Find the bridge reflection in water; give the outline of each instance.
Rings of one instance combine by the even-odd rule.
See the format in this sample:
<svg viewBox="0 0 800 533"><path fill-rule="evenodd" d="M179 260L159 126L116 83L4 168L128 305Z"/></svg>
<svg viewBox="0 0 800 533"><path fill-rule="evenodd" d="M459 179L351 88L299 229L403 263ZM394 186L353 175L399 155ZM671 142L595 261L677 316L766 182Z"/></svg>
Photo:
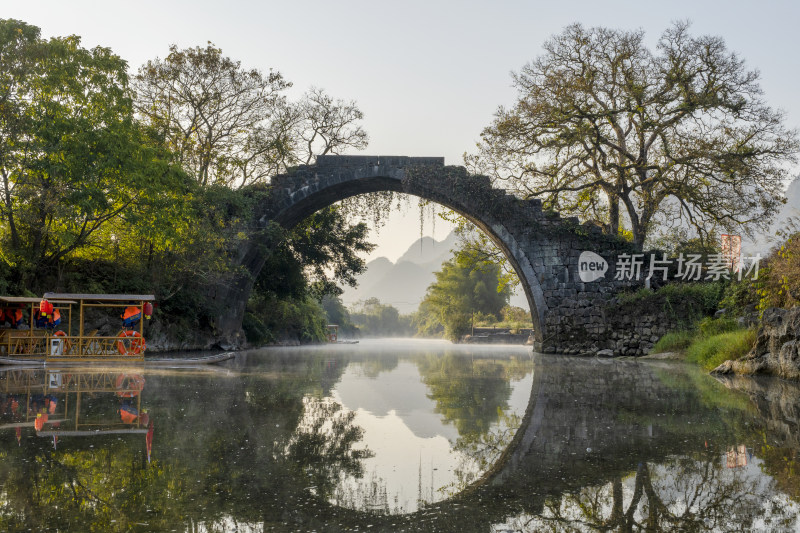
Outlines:
<svg viewBox="0 0 800 533"><path fill-rule="evenodd" d="M147 385L136 398L147 404L156 421L159 445L148 465L142 439L102 433L91 439L74 439L63 433L56 451L46 439L33 439L30 415L3 411L0 516L0 529L135 530L260 530L485 531L779 529L797 526L799 484L797 475L799 387L785 383L742 380L720 383L685 366L655 362L609 361L535 356L532 361L519 353L425 346L415 351L378 349L366 343L356 350L342 347L256 351L241 355L221 370L144 373ZM450 440L450 473L436 473L441 482L420 487L436 466L420 460L398 466L390 462L389 444L419 458L425 451L412 443L444 435ZM110 413L124 400L116 389L118 377L108 374L111 391L82 394L81 413L69 410L70 431L88 431L86 424ZM414 441L398 432L383 446L376 432L389 420L405 420L416 436ZM394 496L392 471L399 471L410 505ZM10 389L10 373L4 372L3 393L24 405L22 389ZM514 399L522 382L531 387L527 402ZM51 419L68 420L57 411L68 401L59 399ZM15 427L25 430L21 446L16 443ZM404 403L393 399L394 390L407 393Z"/></svg>

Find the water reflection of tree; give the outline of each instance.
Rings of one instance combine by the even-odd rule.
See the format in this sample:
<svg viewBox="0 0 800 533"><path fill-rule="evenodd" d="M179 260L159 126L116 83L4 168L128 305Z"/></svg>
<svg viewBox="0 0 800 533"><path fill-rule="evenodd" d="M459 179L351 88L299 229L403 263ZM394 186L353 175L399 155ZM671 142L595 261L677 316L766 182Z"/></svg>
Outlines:
<svg viewBox="0 0 800 533"><path fill-rule="evenodd" d="M304 414L287 447L285 454L289 461L313 481L314 492L324 498L330 498L337 485L346 477L359 478L363 477L363 465L362 460L375 455L366 448L354 449L363 437L364 429L352 423L356 412L343 410L342 405L328 398L305 397L303 401L304 407Z"/></svg>
<svg viewBox="0 0 800 533"><path fill-rule="evenodd" d="M359 367L365 376L371 378L377 378L382 372L389 372L397 368L400 359L397 355L389 354L380 354L380 356L367 358L359 362Z"/></svg>
<svg viewBox="0 0 800 533"><path fill-rule="evenodd" d="M335 505L351 509L382 515L401 514L405 508L396 494L390 501L388 493L386 480L379 476L375 470L370 475L363 479L342 483L337 488L332 500Z"/></svg>
<svg viewBox="0 0 800 533"><path fill-rule="evenodd" d="M306 490L313 485L326 492L343 475L361 475L360 459L367 456L366 450L353 450L363 431L352 424L352 413L343 413L341 407L303 399L318 394L325 366L317 359L295 365L296 372L285 371L278 379L254 375L228 379L210 376L148 376L149 407L156 424L153 462L148 465L144 453L144 436L63 438L55 451L51 442L26 431L19 447L12 431L0 431L0 531L67 529L77 531L119 531L190 530L200 523L205 530L226 530L229 523L282 523L285 519L286 503L320 499Z"/></svg>
<svg viewBox="0 0 800 533"><path fill-rule="evenodd" d="M68 452L48 450L49 442L45 439L19 447L12 447L3 453L0 475L4 503L0 508L0 531L34 531L64 528L76 531L100 531L159 530L180 521L184 509L179 481L186 472L179 472L169 465L147 465L143 450L134 451L115 438L101 438L94 441L95 449Z"/></svg>
<svg viewBox="0 0 800 533"><path fill-rule="evenodd" d="M453 449L461 454L461 458L454 472L456 479L453 483L444 486L439 490L447 497L454 496L465 489L487 471L500 457L508 448L521 424L522 416L512 412L499 412L499 423L492 429L483 433L469 433L458 438Z"/></svg>
<svg viewBox="0 0 800 533"><path fill-rule="evenodd" d="M772 445L767 442L768 437L766 433L763 433L763 443L760 449L759 456L764 460L760 467L763 471L775 479L777 487L795 502L800 502L800 457L800 451L794 448L783 446L776 446Z"/></svg>
<svg viewBox="0 0 800 533"><path fill-rule="evenodd" d="M742 531L750 529L760 520L771 530L780 530L791 526L797 518L796 509L786 505L777 505L774 489L770 483L761 484L744 470L729 470L722 467L719 453L710 452L701 457L675 457L660 465L640 464L635 472L629 477L616 476L611 482L601 486L584 488L546 501L544 509L538 516L520 515L506 522L517 531L695 531L699 530Z"/></svg>
<svg viewBox="0 0 800 533"><path fill-rule="evenodd" d="M488 432L492 424L498 421L500 414L508 409L508 402L511 392L510 379L520 379L530 372L530 361L513 358L495 359L474 359L448 354L443 356L429 355L420 357L415 360L423 380L430 391L429 397L436 402L435 411L443 416L445 422L454 424L461 436L469 435L476 436Z"/></svg>

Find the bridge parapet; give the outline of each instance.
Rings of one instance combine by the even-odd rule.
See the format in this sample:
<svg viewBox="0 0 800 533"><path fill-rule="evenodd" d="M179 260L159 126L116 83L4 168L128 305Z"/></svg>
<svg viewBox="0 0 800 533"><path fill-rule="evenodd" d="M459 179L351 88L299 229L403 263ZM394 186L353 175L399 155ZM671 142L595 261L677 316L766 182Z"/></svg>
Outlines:
<svg viewBox="0 0 800 533"><path fill-rule="evenodd" d="M436 166L443 167L445 164L445 157L423 157L401 156L360 156L324 155L317 158L316 163L313 167L320 168L362 166L375 166L406 167L423 165L428 166Z"/></svg>

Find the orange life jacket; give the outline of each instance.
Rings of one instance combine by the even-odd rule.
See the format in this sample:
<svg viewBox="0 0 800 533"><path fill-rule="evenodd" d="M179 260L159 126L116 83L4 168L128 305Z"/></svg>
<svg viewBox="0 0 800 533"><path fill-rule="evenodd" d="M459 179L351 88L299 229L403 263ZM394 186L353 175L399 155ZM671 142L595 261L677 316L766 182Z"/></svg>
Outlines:
<svg viewBox="0 0 800 533"><path fill-rule="evenodd" d="M140 313L140 309L134 306L130 306L125 309L124 313L121 317L121 318L126 319L137 315Z"/></svg>
<svg viewBox="0 0 800 533"><path fill-rule="evenodd" d="M139 416L124 409L120 409L119 411L122 422L128 424L132 424L136 422L137 417Z"/></svg>

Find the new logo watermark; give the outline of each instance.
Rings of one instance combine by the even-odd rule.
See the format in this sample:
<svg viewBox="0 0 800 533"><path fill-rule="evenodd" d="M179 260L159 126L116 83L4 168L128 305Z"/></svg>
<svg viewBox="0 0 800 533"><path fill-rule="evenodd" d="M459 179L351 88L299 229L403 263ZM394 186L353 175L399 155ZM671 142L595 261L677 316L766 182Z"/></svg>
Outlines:
<svg viewBox="0 0 800 533"><path fill-rule="evenodd" d="M585 251L580 254L578 264L578 271L581 282L592 282L604 277L606 272L608 269L608 263L602 256L590 251Z"/></svg>
<svg viewBox="0 0 800 533"><path fill-rule="evenodd" d="M656 254L621 254L616 258L614 279L622 281L629 280L641 280L643 275L646 281L656 277L666 282L669 277L685 281L715 280L748 277L753 280L758 279L761 256L757 254L749 257L735 258L728 254L711 254L704 259L700 254L681 254L676 258L672 259L663 254L660 259ZM604 277L609 268L608 262L602 256L590 251L584 251L579 255L578 268L579 279L583 282L592 282Z"/></svg>

